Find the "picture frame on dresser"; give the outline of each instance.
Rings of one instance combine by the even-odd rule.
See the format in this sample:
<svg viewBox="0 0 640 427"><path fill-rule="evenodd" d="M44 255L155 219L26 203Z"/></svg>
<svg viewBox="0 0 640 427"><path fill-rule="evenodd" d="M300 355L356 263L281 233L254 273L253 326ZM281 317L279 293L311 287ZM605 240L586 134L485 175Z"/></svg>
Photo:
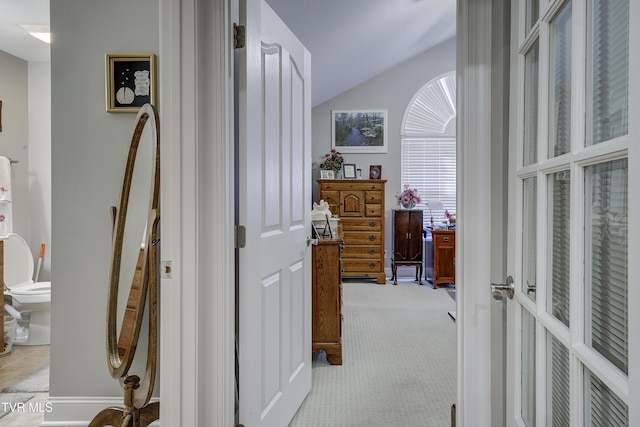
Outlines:
<svg viewBox="0 0 640 427"><path fill-rule="evenodd" d="M382 177L382 166L380 165L370 165L370 170L369 179L381 179Z"/></svg>
<svg viewBox="0 0 640 427"><path fill-rule="evenodd" d="M335 179L335 174L333 170L321 170L321 179Z"/></svg>
<svg viewBox="0 0 640 427"><path fill-rule="evenodd" d="M342 168L343 172L343 178L346 179L355 179L356 177L356 165L354 164L348 164L344 163Z"/></svg>

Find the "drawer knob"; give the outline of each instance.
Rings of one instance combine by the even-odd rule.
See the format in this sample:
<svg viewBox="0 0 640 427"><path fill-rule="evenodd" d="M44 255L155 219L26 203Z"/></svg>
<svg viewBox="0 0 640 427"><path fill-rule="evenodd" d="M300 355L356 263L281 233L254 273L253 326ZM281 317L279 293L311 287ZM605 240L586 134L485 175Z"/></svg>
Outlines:
<svg viewBox="0 0 640 427"><path fill-rule="evenodd" d="M444 242L448 242L449 241L449 237L444 237L443 240Z"/></svg>
<svg viewBox="0 0 640 427"><path fill-rule="evenodd" d="M377 265L374 263L370 263L369 266L371 268L373 268Z"/></svg>
<svg viewBox="0 0 640 427"><path fill-rule="evenodd" d="M375 254L376 250L372 248L369 250L370 255L371 254Z"/></svg>
<svg viewBox="0 0 640 427"><path fill-rule="evenodd" d="M376 224L376 222L374 221L370 221L369 223L370 227L374 227Z"/></svg>
<svg viewBox="0 0 640 427"><path fill-rule="evenodd" d="M369 238L370 241L372 241L376 240L376 236L374 235L370 235Z"/></svg>

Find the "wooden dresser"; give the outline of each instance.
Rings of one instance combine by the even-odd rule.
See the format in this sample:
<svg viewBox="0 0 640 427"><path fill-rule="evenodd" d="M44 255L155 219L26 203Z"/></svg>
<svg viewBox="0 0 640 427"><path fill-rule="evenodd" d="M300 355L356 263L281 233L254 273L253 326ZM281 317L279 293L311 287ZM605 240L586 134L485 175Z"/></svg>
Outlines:
<svg viewBox="0 0 640 427"><path fill-rule="evenodd" d="M455 284L455 275L456 271L455 264L455 230L432 230L433 248L433 287L436 288L438 284L448 283Z"/></svg>
<svg viewBox="0 0 640 427"><path fill-rule="evenodd" d="M393 209L393 243L391 259L392 277L393 284L397 284L397 266L414 266L416 269L416 281L420 284L422 284L421 280L423 267L423 211L416 209Z"/></svg>
<svg viewBox="0 0 640 427"><path fill-rule="evenodd" d="M342 316L341 311L342 301L340 265L340 254L342 246L342 241L338 239L319 239L317 245L313 245L312 254L312 353L322 349L326 352L327 360L330 364L342 365L342 353L341 332Z"/></svg>
<svg viewBox="0 0 640 427"><path fill-rule="evenodd" d="M362 179L344 180L327 180L319 179L318 184L318 200L323 200L327 202L332 213L339 216L343 233L344 247L342 258L343 269L342 276L346 278L352 277L376 279L378 284L386 284L386 275L384 269L384 244L385 186L386 180L366 180Z"/></svg>

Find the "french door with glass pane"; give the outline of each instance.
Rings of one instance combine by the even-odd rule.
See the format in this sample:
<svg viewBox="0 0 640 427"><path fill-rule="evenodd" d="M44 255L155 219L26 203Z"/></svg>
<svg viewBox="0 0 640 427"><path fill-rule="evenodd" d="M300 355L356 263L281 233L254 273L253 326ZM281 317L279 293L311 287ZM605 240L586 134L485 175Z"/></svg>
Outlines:
<svg viewBox="0 0 640 427"><path fill-rule="evenodd" d="M512 96L511 125L518 129L510 145L510 204L509 269L515 279L515 296L508 304L508 424L527 426L640 426L640 285L632 279L640 277L640 268L628 260L639 259L637 222L630 219L640 218L639 205L639 184L640 104L640 61L629 55L640 47L639 32L634 28L640 17L640 2L633 0L521 0L512 2L512 41L517 64L512 71L518 93Z"/></svg>

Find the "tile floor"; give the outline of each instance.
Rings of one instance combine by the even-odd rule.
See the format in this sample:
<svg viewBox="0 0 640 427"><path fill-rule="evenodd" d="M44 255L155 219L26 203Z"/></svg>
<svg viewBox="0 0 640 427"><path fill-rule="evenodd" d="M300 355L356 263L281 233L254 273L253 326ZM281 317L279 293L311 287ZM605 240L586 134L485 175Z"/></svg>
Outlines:
<svg viewBox="0 0 640 427"><path fill-rule="evenodd" d="M0 356L0 390L49 363L49 345L43 345L41 346L14 346L10 354ZM44 414L38 412L34 413L24 412L12 412L0 419L0 427L36 427L44 421ZM41 402L43 406L48 398L48 393L35 393L35 397L29 401L34 403Z"/></svg>

